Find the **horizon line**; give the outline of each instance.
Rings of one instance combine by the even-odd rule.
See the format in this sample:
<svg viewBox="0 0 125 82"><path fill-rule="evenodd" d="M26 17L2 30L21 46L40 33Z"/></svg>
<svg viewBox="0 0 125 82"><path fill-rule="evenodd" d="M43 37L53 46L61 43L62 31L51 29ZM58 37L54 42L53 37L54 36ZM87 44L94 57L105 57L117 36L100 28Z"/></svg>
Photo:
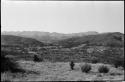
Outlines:
<svg viewBox="0 0 125 82"><path fill-rule="evenodd" d="M66 33L58 32L54 32L42 31L33 30L35 31L32 30L32 31L31 30L27 31L29 30L26 30L22 31L2 31L0 32L41 32L52 33L56 33L65 34L69 34L82 33L92 32L101 33L116 33L117 32L125 34L123 33L125 32L113 31L115 32L112 31L108 32L110 31L104 32L92 31L79 32Z"/></svg>

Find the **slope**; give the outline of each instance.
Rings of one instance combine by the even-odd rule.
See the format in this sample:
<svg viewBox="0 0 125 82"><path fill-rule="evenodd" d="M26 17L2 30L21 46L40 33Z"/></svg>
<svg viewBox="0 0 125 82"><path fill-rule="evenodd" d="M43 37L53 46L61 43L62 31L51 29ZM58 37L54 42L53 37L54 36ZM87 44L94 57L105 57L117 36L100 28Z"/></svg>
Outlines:
<svg viewBox="0 0 125 82"><path fill-rule="evenodd" d="M58 44L62 46L67 48L76 47L80 45L85 44L89 46L103 46L118 47L123 47L124 45L124 34L117 32L113 32L115 33L104 33L95 35L91 35L79 37L75 37L67 39L60 41L58 41Z"/></svg>
<svg viewBox="0 0 125 82"><path fill-rule="evenodd" d="M26 38L12 35L1 35L1 45L8 45L12 46L10 45L15 46L24 46L22 47L27 46L42 46L45 44L43 43L31 38Z"/></svg>

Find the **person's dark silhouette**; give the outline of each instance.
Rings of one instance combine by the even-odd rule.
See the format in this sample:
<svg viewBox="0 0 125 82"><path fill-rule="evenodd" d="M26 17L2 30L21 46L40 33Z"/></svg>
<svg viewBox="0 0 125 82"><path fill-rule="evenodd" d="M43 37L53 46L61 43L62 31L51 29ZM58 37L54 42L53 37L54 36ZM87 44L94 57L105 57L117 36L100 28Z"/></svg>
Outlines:
<svg viewBox="0 0 125 82"><path fill-rule="evenodd" d="M71 61L70 63L70 67L73 71L74 69L74 65L75 65L73 61Z"/></svg>

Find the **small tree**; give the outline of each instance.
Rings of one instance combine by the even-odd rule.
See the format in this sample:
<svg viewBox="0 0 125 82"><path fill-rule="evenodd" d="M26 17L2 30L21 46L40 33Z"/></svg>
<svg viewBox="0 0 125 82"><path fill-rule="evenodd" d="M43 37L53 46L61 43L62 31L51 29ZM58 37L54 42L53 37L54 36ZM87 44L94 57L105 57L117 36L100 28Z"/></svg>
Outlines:
<svg viewBox="0 0 125 82"><path fill-rule="evenodd" d="M70 63L70 67L73 71L75 65L73 61L71 61Z"/></svg>

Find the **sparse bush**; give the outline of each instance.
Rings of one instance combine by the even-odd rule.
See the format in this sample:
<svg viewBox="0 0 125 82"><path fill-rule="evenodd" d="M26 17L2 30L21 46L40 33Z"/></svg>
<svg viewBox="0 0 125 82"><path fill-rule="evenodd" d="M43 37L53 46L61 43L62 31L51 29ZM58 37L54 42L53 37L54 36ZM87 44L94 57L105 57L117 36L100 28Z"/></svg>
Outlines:
<svg viewBox="0 0 125 82"><path fill-rule="evenodd" d="M70 67L73 71L75 65L73 61L71 61L70 63Z"/></svg>
<svg viewBox="0 0 125 82"><path fill-rule="evenodd" d="M106 66L103 65L99 67L98 70L100 73L108 73L109 72L109 68Z"/></svg>
<svg viewBox="0 0 125 82"><path fill-rule="evenodd" d="M33 60L36 62L41 62L42 60L42 58L40 57L37 56L39 55L34 55Z"/></svg>
<svg viewBox="0 0 125 82"><path fill-rule="evenodd" d="M87 73L91 70L91 65L86 63L86 65L85 63L82 67L81 65L81 71Z"/></svg>

